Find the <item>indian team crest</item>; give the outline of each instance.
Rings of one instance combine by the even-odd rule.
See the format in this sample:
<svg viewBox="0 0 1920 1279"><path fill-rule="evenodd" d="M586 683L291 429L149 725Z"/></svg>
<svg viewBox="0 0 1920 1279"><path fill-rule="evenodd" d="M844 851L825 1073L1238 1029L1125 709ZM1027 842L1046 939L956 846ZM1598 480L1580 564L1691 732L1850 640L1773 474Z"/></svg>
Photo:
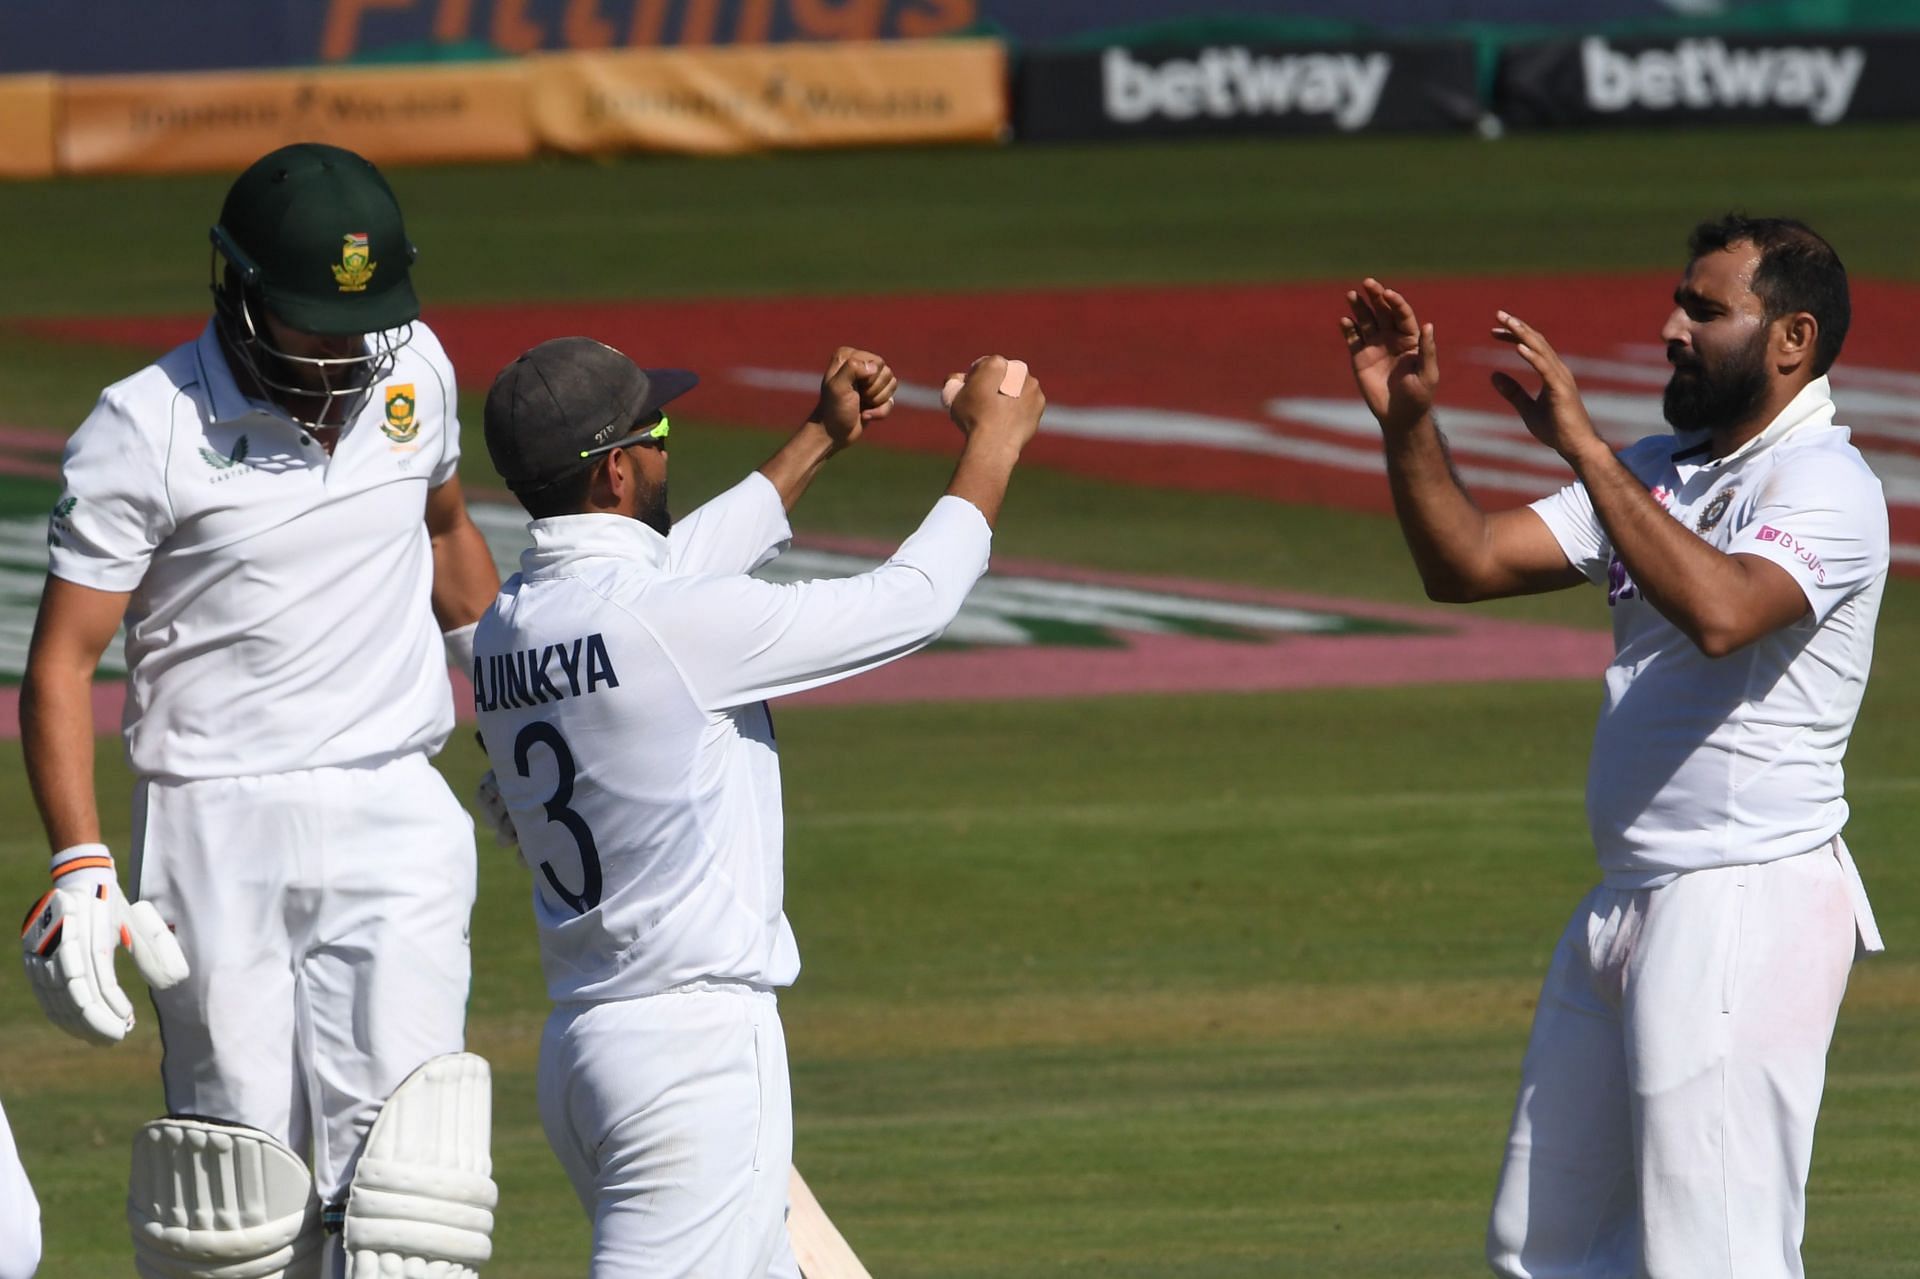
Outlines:
<svg viewBox="0 0 1920 1279"><path fill-rule="evenodd" d="M1704 535L1713 531L1721 521L1730 507L1737 492L1737 486L1730 486L1719 491L1701 512L1696 525L1697 532Z"/></svg>
<svg viewBox="0 0 1920 1279"><path fill-rule="evenodd" d="M385 419L381 431L396 444L410 444L416 439L419 429L416 414L415 385L409 383L390 385L385 392Z"/></svg>
<svg viewBox="0 0 1920 1279"><path fill-rule="evenodd" d="M368 232L344 234L340 265L331 266L332 272L341 292L361 292L365 290L378 264L371 259Z"/></svg>

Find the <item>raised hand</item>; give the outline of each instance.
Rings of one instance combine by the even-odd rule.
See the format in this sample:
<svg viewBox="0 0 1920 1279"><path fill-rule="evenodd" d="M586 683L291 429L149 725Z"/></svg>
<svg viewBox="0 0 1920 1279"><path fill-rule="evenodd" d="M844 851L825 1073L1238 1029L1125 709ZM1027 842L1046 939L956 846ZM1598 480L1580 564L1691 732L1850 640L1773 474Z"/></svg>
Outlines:
<svg viewBox="0 0 1920 1279"><path fill-rule="evenodd" d="M951 418L969 440L984 430L1019 449L1034 438L1047 401L1037 379L1031 376L1023 362L1014 362L996 354L978 358L966 373L954 373L946 380L952 395L944 395Z"/></svg>
<svg viewBox="0 0 1920 1279"><path fill-rule="evenodd" d="M898 383L897 378L883 358L869 351L843 346L836 350L824 375L815 419L825 427L836 448L845 448L859 439L866 425L890 415Z"/></svg>
<svg viewBox="0 0 1920 1279"><path fill-rule="evenodd" d="M1582 402L1574 378L1543 335L1511 313L1500 311L1492 335L1498 340L1509 343L1543 380L1538 395L1530 395L1513 376L1497 371L1491 377L1493 388L1516 410L1533 436L1571 462L1584 450L1606 446L1594 428Z"/></svg>
<svg viewBox="0 0 1920 1279"><path fill-rule="evenodd" d="M1410 430L1432 411L1440 374L1433 325L1421 325L1406 298L1370 277L1347 295L1350 315L1339 320L1356 383L1366 405L1386 432L1399 433Z"/></svg>

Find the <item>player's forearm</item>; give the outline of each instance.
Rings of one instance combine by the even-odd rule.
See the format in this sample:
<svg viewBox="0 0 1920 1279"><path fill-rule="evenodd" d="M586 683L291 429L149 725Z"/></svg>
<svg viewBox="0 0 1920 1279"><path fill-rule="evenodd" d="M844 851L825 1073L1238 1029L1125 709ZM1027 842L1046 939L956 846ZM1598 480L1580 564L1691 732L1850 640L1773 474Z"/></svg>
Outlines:
<svg viewBox="0 0 1920 1279"><path fill-rule="evenodd" d="M463 518L452 527L432 537L433 579L430 605L442 631L450 631L476 622L491 604L498 592L499 577L484 537L471 521Z"/></svg>
<svg viewBox="0 0 1920 1279"><path fill-rule="evenodd" d="M1747 568L1736 557L1720 552L1667 513L1626 466L1602 443L1567 458L1584 487L1617 555L1642 597L1709 656L1719 656L1753 639L1745 620L1749 581Z"/></svg>
<svg viewBox="0 0 1920 1279"><path fill-rule="evenodd" d="M990 528L995 527L1020 453L1020 444L1008 435L977 430L968 440L945 493L969 502L979 510Z"/></svg>
<svg viewBox="0 0 1920 1279"><path fill-rule="evenodd" d="M92 710L91 671L49 671L41 664L33 664L21 688L20 710L22 737L30 786L53 852L76 844L99 842L100 830L94 780L94 744Z"/></svg>
<svg viewBox="0 0 1920 1279"><path fill-rule="evenodd" d="M1487 580L1488 520L1459 480L1437 422L1430 414L1408 431L1388 435L1384 441L1387 472L1397 519L1430 599L1466 603L1493 593Z"/></svg>
<svg viewBox="0 0 1920 1279"><path fill-rule="evenodd" d="M840 450L820 421L811 420L801 426L789 440L758 469L774 485L786 511L791 512L827 460Z"/></svg>

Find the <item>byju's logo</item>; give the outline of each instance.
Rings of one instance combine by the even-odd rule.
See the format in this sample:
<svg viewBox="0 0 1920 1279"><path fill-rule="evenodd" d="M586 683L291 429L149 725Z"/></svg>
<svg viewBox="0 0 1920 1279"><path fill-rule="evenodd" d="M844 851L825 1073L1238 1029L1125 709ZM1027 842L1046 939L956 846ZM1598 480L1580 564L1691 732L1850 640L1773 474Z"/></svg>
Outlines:
<svg viewBox="0 0 1920 1279"><path fill-rule="evenodd" d="M1776 543L1784 549L1789 551L1814 574L1816 581L1823 584L1827 581L1824 564L1820 556L1802 540L1795 538L1791 533L1770 525L1764 525L1755 535L1756 541Z"/></svg>
<svg viewBox="0 0 1920 1279"><path fill-rule="evenodd" d="M1786 46L1761 48L1730 48L1719 39L1686 39L1672 47L1630 52L1615 49L1604 38L1590 37L1581 42L1581 56L1588 104L1595 112L1614 113L1637 108L1649 110L1702 110L1752 108L1803 109L1814 123L1831 124L1845 118L1867 59L1864 49L1857 47Z"/></svg>
<svg viewBox="0 0 1920 1279"><path fill-rule="evenodd" d="M1126 48L1107 48L1103 60L1104 108L1109 119L1121 123L1141 123L1157 116L1176 121L1207 117L1218 119L1296 114L1326 116L1345 132L1361 129L1371 121L1393 66L1388 54L1323 53L1258 56L1244 47L1207 48L1193 58L1175 58L1157 62L1136 60Z"/></svg>

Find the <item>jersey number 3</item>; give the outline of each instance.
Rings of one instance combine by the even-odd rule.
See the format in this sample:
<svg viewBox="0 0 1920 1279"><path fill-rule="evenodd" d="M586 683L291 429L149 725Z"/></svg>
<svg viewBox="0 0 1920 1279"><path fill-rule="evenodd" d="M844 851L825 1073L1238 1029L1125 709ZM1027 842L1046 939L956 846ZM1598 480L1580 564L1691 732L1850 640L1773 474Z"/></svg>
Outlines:
<svg viewBox="0 0 1920 1279"><path fill-rule="evenodd" d="M599 905L602 893L602 871L596 844L591 829L580 815L569 807L577 770L571 751L561 734L550 722L534 721L522 728L514 743L514 765L522 778L530 777L529 754L535 744L545 745L554 757L557 773L555 792L543 803L548 821L560 823L570 832L578 848L582 867L582 885L578 894L569 889L556 874L550 861L540 861L539 868L550 886L577 913L583 914Z"/></svg>

